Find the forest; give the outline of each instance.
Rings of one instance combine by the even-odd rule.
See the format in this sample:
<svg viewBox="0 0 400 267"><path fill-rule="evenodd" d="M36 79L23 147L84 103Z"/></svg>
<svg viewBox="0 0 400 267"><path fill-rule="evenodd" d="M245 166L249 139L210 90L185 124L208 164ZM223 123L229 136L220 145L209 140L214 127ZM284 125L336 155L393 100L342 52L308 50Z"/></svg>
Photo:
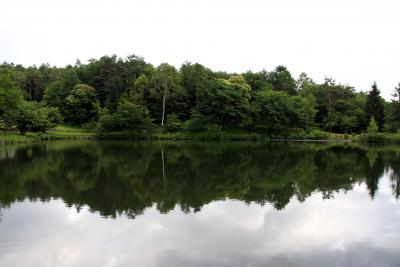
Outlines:
<svg viewBox="0 0 400 267"><path fill-rule="evenodd" d="M212 70L198 63L185 62L179 69L166 63L155 66L147 62L141 57L134 55L123 58L113 55L89 60L85 64L77 60L76 64L63 67L55 67L48 64L27 67L5 62L0 65L0 131L4 133L17 132L24 134L28 132L45 132L59 124L70 125L102 133L125 132L142 134L183 132L192 133L251 132L277 138L288 138L302 136L317 137L326 133L354 134L386 132L398 133L400 128L400 84L394 88L391 102L382 98L377 84L373 82L370 88L357 91L350 85L338 83L332 78L327 78L320 84L315 82L305 73L301 73L296 79L285 66L278 66L272 71L263 70L259 72L231 73Z"/></svg>

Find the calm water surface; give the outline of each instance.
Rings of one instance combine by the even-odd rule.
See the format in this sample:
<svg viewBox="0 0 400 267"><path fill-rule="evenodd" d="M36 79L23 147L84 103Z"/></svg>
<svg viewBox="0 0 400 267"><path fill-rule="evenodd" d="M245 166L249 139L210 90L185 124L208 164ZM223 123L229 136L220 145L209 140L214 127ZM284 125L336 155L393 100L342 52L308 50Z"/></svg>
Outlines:
<svg viewBox="0 0 400 267"><path fill-rule="evenodd" d="M43 144L0 147L0 266L165 266L170 267L189 266L400 266L400 146L371 147L356 145L320 144L189 143L157 142L53 142Z"/></svg>

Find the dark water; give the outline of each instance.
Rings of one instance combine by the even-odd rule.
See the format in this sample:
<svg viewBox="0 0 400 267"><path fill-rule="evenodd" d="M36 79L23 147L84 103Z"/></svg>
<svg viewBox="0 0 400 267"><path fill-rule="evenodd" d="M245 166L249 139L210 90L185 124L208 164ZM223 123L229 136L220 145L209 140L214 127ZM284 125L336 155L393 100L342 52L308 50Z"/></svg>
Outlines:
<svg viewBox="0 0 400 267"><path fill-rule="evenodd" d="M55 142L46 144L0 147L0 266L185 266L400 266L400 146L371 147L359 145L317 144L283 144L226 143L222 144L156 142L109 142L105 143L79 142Z"/></svg>

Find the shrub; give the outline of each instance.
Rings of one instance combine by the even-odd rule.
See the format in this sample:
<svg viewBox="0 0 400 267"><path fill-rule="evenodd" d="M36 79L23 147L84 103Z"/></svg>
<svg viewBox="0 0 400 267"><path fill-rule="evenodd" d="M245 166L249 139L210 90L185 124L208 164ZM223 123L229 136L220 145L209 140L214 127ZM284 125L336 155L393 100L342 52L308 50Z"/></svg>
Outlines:
<svg viewBox="0 0 400 267"><path fill-rule="evenodd" d="M304 129L300 128L291 128L293 129L289 129L286 134L286 138L291 139L305 139L307 135Z"/></svg>
<svg viewBox="0 0 400 267"><path fill-rule="evenodd" d="M193 109L192 112L191 118L184 123L183 128L188 131L193 132L203 132L207 130L207 124L209 123L205 117L196 109Z"/></svg>
<svg viewBox="0 0 400 267"><path fill-rule="evenodd" d="M365 133L360 135L360 140L365 142L374 143L384 143L387 139L385 135L386 134L380 133Z"/></svg>
<svg viewBox="0 0 400 267"><path fill-rule="evenodd" d="M167 120L165 126L165 130L169 132L174 132L179 131L182 127L182 121L178 118L176 114L171 114L167 116Z"/></svg>
<svg viewBox="0 0 400 267"><path fill-rule="evenodd" d="M314 130L310 132L307 135L307 139L316 140L325 140L329 139L329 134L320 130Z"/></svg>
<svg viewBox="0 0 400 267"><path fill-rule="evenodd" d="M207 139L217 140L222 138L222 127L220 125L216 124L209 124L205 127L207 127L206 134Z"/></svg>

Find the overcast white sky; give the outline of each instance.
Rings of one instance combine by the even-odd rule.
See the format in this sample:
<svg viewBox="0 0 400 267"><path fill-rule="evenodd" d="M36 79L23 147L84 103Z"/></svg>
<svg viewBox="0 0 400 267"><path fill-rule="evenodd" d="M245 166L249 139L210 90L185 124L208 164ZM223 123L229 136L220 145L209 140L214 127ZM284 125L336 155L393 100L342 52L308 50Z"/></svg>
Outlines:
<svg viewBox="0 0 400 267"><path fill-rule="evenodd" d="M59 66L75 63L77 57L83 62L91 58L97 58L105 54L116 54L123 57L132 54L143 56L147 61L156 65L162 62L167 62L178 67L185 61L198 62L214 70L223 70L231 72L258 71L262 69L271 70L278 65L286 65L296 78L303 71L320 83L325 76L334 77L338 82L351 84L359 90L369 90L370 85L375 79L385 98L389 99L393 88L400 80L400 0L394 0L217 0L152 0L130 1L114 0L110 1L90 0L2 0L0 11L0 60L28 65L46 63Z"/></svg>

